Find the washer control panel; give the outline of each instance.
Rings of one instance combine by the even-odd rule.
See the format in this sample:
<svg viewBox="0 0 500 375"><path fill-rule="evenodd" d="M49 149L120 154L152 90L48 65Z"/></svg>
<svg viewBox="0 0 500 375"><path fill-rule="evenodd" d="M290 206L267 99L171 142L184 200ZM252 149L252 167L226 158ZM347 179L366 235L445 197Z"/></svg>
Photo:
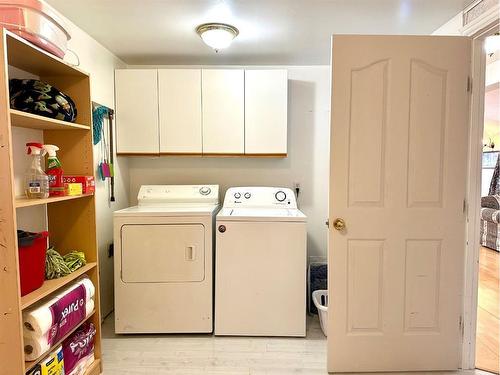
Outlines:
<svg viewBox="0 0 500 375"><path fill-rule="evenodd" d="M296 197L292 190L288 188L274 187L232 187L227 190L224 201L224 207L248 207L271 208L280 207L297 208Z"/></svg>

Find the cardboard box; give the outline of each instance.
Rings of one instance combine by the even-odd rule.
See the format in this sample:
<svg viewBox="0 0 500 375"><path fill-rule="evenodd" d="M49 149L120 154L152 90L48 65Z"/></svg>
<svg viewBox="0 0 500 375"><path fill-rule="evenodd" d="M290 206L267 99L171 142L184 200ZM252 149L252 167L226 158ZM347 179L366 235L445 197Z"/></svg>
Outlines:
<svg viewBox="0 0 500 375"><path fill-rule="evenodd" d="M64 375L64 364L62 347L60 346L48 355L42 362L38 364L31 370L26 373L26 375Z"/></svg>
<svg viewBox="0 0 500 375"><path fill-rule="evenodd" d="M66 175L62 177L65 184L74 183L80 183L82 186L82 192L83 194L87 194L94 193L95 191L95 181L93 176L86 176L70 175Z"/></svg>
<svg viewBox="0 0 500 375"><path fill-rule="evenodd" d="M71 196L82 195L83 193L83 188L81 183L65 183L65 191L67 196Z"/></svg>

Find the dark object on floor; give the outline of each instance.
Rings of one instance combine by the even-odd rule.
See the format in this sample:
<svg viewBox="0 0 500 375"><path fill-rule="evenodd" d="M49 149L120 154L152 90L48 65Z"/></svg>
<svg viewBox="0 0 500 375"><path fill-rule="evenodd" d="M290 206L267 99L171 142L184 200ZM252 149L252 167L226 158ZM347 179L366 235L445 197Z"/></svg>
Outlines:
<svg viewBox="0 0 500 375"><path fill-rule="evenodd" d="M328 273L327 264L322 262L314 262L309 265L309 272L308 289L308 302L309 312L312 314L319 314L313 302L312 297L312 293L317 290L326 290L328 285L327 278Z"/></svg>
<svg viewBox="0 0 500 375"><path fill-rule="evenodd" d="M33 114L70 122L75 122L77 115L77 110L75 104L71 98L56 88L47 83L37 80L27 79L23 80L19 79L11 79L9 82L10 108Z"/></svg>

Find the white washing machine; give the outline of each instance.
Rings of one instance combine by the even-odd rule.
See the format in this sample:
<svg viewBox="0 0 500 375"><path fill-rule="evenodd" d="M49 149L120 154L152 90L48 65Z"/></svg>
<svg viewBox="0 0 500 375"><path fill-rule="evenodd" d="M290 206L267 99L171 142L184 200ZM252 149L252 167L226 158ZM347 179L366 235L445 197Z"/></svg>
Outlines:
<svg viewBox="0 0 500 375"><path fill-rule="evenodd" d="M224 204L216 219L216 254L215 335L270 336L305 336L306 332L306 216L298 209L294 193L290 189L266 187L229 188L225 195Z"/></svg>
<svg viewBox="0 0 500 375"><path fill-rule="evenodd" d="M218 207L219 189L217 185L176 186L172 185L145 185L140 188L137 206L114 212L115 276L115 333L180 333L213 332L213 226Z"/></svg>

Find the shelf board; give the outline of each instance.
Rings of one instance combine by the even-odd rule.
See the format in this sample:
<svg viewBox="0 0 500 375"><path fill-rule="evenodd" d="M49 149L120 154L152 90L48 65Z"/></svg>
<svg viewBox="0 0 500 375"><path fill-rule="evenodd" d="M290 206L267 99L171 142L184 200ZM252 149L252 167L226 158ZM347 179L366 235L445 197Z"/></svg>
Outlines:
<svg viewBox="0 0 500 375"><path fill-rule="evenodd" d="M99 359L95 359L92 363L87 369L84 374L85 375L96 375L100 374L100 364L101 360Z"/></svg>
<svg viewBox="0 0 500 375"><path fill-rule="evenodd" d="M44 284L39 288L32 292L26 295L21 297L21 309L23 310L27 308L33 304L54 292L60 288L65 286L72 281L73 281L82 275L96 267L97 263L93 262L89 262L84 266L80 268L68 275L63 277L51 280L45 280Z"/></svg>
<svg viewBox="0 0 500 375"><path fill-rule="evenodd" d="M8 64L16 67L22 70L38 76L73 76L88 77L88 74L77 67L73 66L61 59L49 53L20 37L13 33L6 30L5 37L7 44L7 52Z"/></svg>
<svg viewBox="0 0 500 375"><path fill-rule="evenodd" d="M73 123L68 122L41 116L24 112L18 110L10 109L11 121L11 125L17 127L30 128L34 129L47 130L90 130L90 126Z"/></svg>
<svg viewBox="0 0 500 375"><path fill-rule="evenodd" d="M57 342L55 344L51 346L49 350L45 352L37 359L33 361L25 361L25 366L24 364L25 369L25 373L32 369L35 366L47 357L48 353L49 354L57 347L67 338L73 334L80 326L88 320L95 314L96 310L94 310L90 315L83 320L69 332Z"/></svg>
<svg viewBox="0 0 500 375"><path fill-rule="evenodd" d="M25 196L17 197L15 203L16 208L28 207L33 206L48 204L57 202L83 198L93 196L92 192L91 194L86 194L74 196L68 196L56 197L41 199L30 199Z"/></svg>

